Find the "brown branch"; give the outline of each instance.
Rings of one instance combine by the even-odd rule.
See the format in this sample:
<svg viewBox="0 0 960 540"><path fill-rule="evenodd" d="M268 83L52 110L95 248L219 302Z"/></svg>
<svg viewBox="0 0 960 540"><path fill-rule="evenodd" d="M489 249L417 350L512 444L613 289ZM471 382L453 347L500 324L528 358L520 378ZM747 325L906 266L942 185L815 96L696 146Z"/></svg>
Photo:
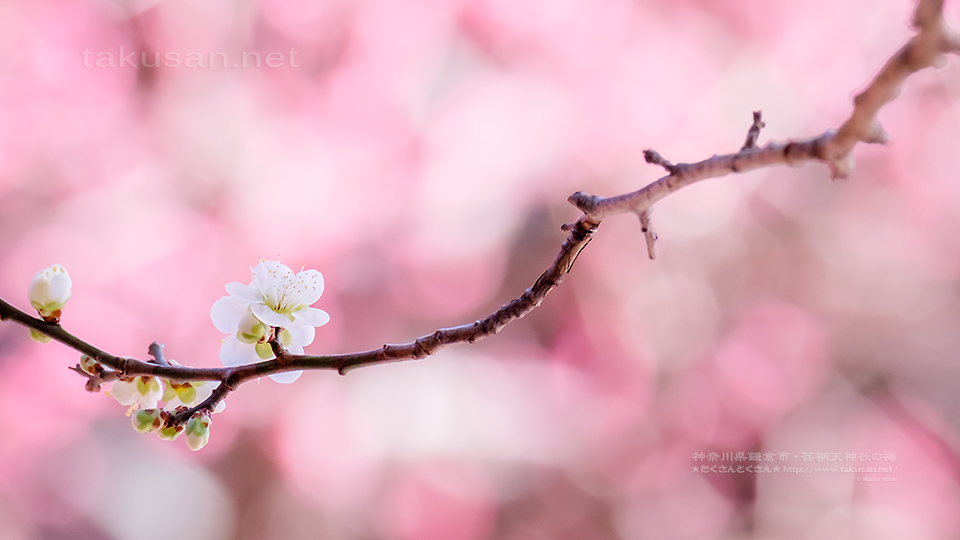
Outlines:
<svg viewBox="0 0 960 540"><path fill-rule="evenodd" d="M472 343L480 339L497 333L509 323L522 317L540 305L547 294L562 283L565 276L571 269L578 255L589 242L596 230L597 225L584 217L575 223L563 226L569 233L552 265L523 294L484 319L468 324L439 330L402 345L386 345L373 351L324 357L302 357L294 361L300 368L326 367L327 362L333 360L338 371L342 374L360 366L411 359L420 359L435 353L439 348L458 343ZM314 359L321 364L314 365Z"/></svg>
<svg viewBox="0 0 960 540"><path fill-rule="evenodd" d="M943 0L919 0L913 23L919 32L895 53L887 62L868 87L854 98L854 110L850 117L843 123L829 143L826 153L835 177L844 178L851 172L853 163L850 153L858 142L874 143L885 143L889 138L877 119L877 114L882 106L899 96L903 82L912 74L927 67L938 67L944 65L943 53L959 51L957 36L945 23L942 16Z"/></svg>
<svg viewBox="0 0 960 540"><path fill-rule="evenodd" d="M846 178L853 170L852 150L858 142L885 143L887 136L877 119L879 109L898 95L904 81L919 69L942 65L944 52L960 52L960 37L945 24L942 15L942 0L919 0L914 19L918 33L892 56L863 92L855 97L853 110L849 118L836 130L830 130L810 139L769 143L761 148L756 148L756 141L748 134L747 144L737 153L714 156L699 162L673 165L651 149L643 153L647 161L665 167L669 174L635 192L606 198L577 192L568 199L590 219L597 223L610 216L623 213L640 214L671 193L700 180L777 165L795 165L809 161L818 161L827 164L834 179ZM754 127L759 122L759 113L755 113Z"/></svg>
<svg viewBox="0 0 960 540"><path fill-rule="evenodd" d="M69 347L92 358L117 373L111 377L119 378L143 375L157 376L177 382L212 380L222 380L231 375L231 368L193 368L184 366L162 365L131 358L119 357L106 352L70 334L57 323L49 323L37 318L33 317L0 299L0 320L11 320L29 328L36 330Z"/></svg>
<svg viewBox="0 0 960 540"><path fill-rule="evenodd" d="M816 138L784 143L769 143L762 148L746 150L732 154L716 155L697 163L681 163L674 166L674 172L665 176L637 191L612 197L601 197L578 192L570 196L568 201L575 205L590 219L597 222L614 215L625 213L642 213L670 194L696 182L737 172L744 172L775 165L792 164L813 160L826 161L824 148L834 134L831 130Z"/></svg>
<svg viewBox="0 0 960 540"><path fill-rule="evenodd" d="M126 377L146 375L159 377L178 382L201 381L217 381L221 383L205 401L193 408L173 415L171 422L175 425L186 421L196 412L211 411L232 391L245 382L268 375L303 369L335 369L342 374L360 366L422 358L431 355L444 346L460 343L470 343L497 333L509 323L522 317L541 304L546 295L560 284L573 265L577 256L587 244L596 230L596 225L584 217L575 223L563 226L569 233L552 265L523 294L484 319L469 324L441 329L405 344L388 344L377 349L355 353L322 356L292 355L286 352L275 337L271 342L276 358L258 363L235 367L213 368L192 368L119 357L107 353L71 335L58 324L48 323L30 316L0 299L0 320L8 319L37 330L70 347L93 358L111 370L99 375L89 375L78 366L74 369L88 378L88 390L99 389L99 383ZM149 353L159 360L162 353L156 343L150 346Z"/></svg>

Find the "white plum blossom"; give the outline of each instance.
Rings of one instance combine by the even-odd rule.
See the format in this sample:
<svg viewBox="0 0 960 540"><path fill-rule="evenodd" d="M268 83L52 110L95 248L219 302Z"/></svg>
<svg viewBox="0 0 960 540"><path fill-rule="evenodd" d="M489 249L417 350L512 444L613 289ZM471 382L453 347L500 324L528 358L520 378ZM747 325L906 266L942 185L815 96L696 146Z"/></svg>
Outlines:
<svg viewBox="0 0 960 540"><path fill-rule="evenodd" d="M296 273L278 261L263 261L252 269L253 279L250 285L245 286L236 282L227 284L226 289L231 295L249 303L252 311L257 318L267 325L285 327L291 322L297 321L315 327L320 326L329 321L329 316L323 311L309 306L319 300L324 290L324 282L322 274L316 270L306 270Z"/></svg>
<svg viewBox="0 0 960 540"><path fill-rule="evenodd" d="M151 409L156 408L164 393L164 386L158 378L150 376L137 376L127 381L121 380L116 381L107 393L122 405L128 406L128 416L134 411L141 409Z"/></svg>
<svg viewBox="0 0 960 540"><path fill-rule="evenodd" d="M49 322L55 322L59 319L63 306L71 296L72 281L64 267L60 265L54 265L37 273L30 283L28 290L28 295L31 305L36 309L43 319Z"/></svg>
<svg viewBox="0 0 960 540"><path fill-rule="evenodd" d="M262 261L252 269L252 281L248 286L234 281L224 286L229 294L216 301L211 310L211 317L217 329L230 335L223 339L220 354L223 364L229 367L267 360L275 357L268 341L275 335L290 354L302 354L305 346L313 342L316 328L329 322L330 318L326 312L309 306L320 299L324 289L323 275L317 270L303 270L297 273L278 261ZM276 381L286 383L296 381L300 371L269 375ZM279 329L275 334L273 328Z"/></svg>

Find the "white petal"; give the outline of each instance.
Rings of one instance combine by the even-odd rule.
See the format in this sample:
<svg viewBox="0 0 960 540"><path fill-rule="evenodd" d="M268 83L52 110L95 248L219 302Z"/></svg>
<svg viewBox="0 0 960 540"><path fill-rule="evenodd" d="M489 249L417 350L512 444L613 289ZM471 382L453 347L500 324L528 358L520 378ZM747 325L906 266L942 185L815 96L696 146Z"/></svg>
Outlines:
<svg viewBox="0 0 960 540"><path fill-rule="evenodd" d="M240 321L247 310L249 304L233 296L224 296L215 302L211 309L211 318L216 328L222 332L232 334L237 331Z"/></svg>
<svg viewBox="0 0 960 540"><path fill-rule="evenodd" d="M136 402L140 399L140 395L136 388L136 383L134 382L116 381L109 391L109 395L118 401L121 405L128 406Z"/></svg>
<svg viewBox="0 0 960 540"><path fill-rule="evenodd" d="M220 351L220 359L224 366L231 367L253 363L262 361L257 354L253 344L245 344L239 341L234 334L224 339Z"/></svg>
<svg viewBox="0 0 960 540"><path fill-rule="evenodd" d="M285 348L292 354L302 354L302 347L306 346L312 343L315 337L315 328L309 325L293 322L285 328L291 333L291 343L285 344ZM293 353L293 348L299 348L300 352Z"/></svg>
<svg viewBox="0 0 960 540"><path fill-rule="evenodd" d="M318 327L327 324L330 320L329 314L322 310L315 308L306 308L294 313L294 316L297 322L301 322L314 327Z"/></svg>
<svg viewBox="0 0 960 540"><path fill-rule="evenodd" d="M31 302L41 305L45 304L50 300L49 289L49 283L38 274L31 282L28 288L28 296Z"/></svg>
<svg viewBox="0 0 960 540"><path fill-rule="evenodd" d="M31 284L28 290L28 297L30 300L32 305L38 309L51 302L50 285L48 281L38 280L34 280Z"/></svg>
<svg viewBox="0 0 960 540"><path fill-rule="evenodd" d="M148 394L140 396L140 404L139 408L148 409L152 408L156 408L159 400L162 396L162 386L160 392L149 392Z"/></svg>
<svg viewBox="0 0 960 540"><path fill-rule="evenodd" d="M225 288L230 295L238 298L248 303L257 303L261 301L261 298L259 292L255 287L237 282L231 282L226 284Z"/></svg>
<svg viewBox="0 0 960 540"><path fill-rule="evenodd" d="M283 372L285 373L273 374L269 375L270 378L279 383L284 384L289 384L295 382L301 375L303 371L299 371Z"/></svg>
<svg viewBox="0 0 960 540"><path fill-rule="evenodd" d="M285 315L275 312L269 307L263 304L256 304L251 306L251 309L257 318L264 323L270 326L275 326L284 327L293 322L290 318Z"/></svg>
<svg viewBox="0 0 960 540"><path fill-rule="evenodd" d="M255 276L265 278L272 273L291 273L290 268L278 261L266 261L261 259L260 262L251 269L254 275Z"/></svg>
<svg viewBox="0 0 960 540"><path fill-rule="evenodd" d="M169 401L165 403L163 408L167 410L171 410L177 407L182 406L193 406L183 403L178 397L174 397Z"/></svg>
<svg viewBox="0 0 960 540"><path fill-rule="evenodd" d="M70 298L72 282L71 278L65 273L54 273L50 281L49 288L49 295L52 300L63 302Z"/></svg>
<svg viewBox="0 0 960 540"><path fill-rule="evenodd" d="M273 299L277 297L277 289L280 284L292 274L292 270L288 267L276 261L262 261L252 269L253 275L253 282L251 285L259 290L263 296Z"/></svg>
<svg viewBox="0 0 960 540"><path fill-rule="evenodd" d="M312 304L319 300L324 290L324 279L322 275L319 271L311 269L302 271L297 274L300 284L300 303L308 305Z"/></svg>
<svg viewBox="0 0 960 540"><path fill-rule="evenodd" d="M200 381L196 382L193 382L192 385L196 391L195 403L199 403L207 399L211 394L216 385L216 384L210 381Z"/></svg>

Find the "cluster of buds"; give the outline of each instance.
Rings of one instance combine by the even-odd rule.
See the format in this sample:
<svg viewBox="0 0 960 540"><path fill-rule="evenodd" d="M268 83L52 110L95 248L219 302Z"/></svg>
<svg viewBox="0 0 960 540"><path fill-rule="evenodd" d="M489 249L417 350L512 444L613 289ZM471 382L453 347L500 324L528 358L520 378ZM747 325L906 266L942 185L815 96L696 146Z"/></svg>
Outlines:
<svg viewBox="0 0 960 540"><path fill-rule="evenodd" d="M191 450L196 451L204 447L209 440L211 420L209 412L199 412L194 414L185 425L178 425L172 422L173 412L158 408L137 410L131 417L134 429L141 433L154 432L163 440L173 440L184 434L188 446Z"/></svg>
<svg viewBox="0 0 960 540"><path fill-rule="evenodd" d="M122 405L126 406L134 429L141 433L153 432L163 440L175 440L182 434L186 434L187 445L193 450L198 450L208 443L211 420L209 411L196 413L183 426L174 421L174 417L207 399L215 388L215 383L208 381L177 382L153 376L135 376L117 380L106 393ZM79 365L80 369L90 375L99 377L108 370L93 358L83 355ZM211 412L218 413L224 409L225 403L221 401ZM175 360L166 360L169 364L178 365Z"/></svg>

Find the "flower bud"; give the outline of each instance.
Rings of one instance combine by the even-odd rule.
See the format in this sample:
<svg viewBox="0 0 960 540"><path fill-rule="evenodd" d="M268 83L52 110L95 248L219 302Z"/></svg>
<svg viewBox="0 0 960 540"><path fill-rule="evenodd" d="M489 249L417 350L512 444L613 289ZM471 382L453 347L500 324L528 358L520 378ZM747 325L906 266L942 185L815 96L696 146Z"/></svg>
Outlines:
<svg viewBox="0 0 960 540"><path fill-rule="evenodd" d="M269 343L257 343L255 346L255 351L259 357L263 360L268 360L274 358L273 349Z"/></svg>
<svg viewBox="0 0 960 540"><path fill-rule="evenodd" d="M175 388L174 390L174 385L179 384L172 381L164 379L163 382L163 393L159 400L163 402L168 403L177 398L177 394Z"/></svg>
<svg viewBox="0 0 960 540"><path fill-rule="evenodd" d="M154 408L152 409L140 409L131 415L131 421L135 430L141 433L151 432L159 430L163 425L162 414L163 410Z"/></svg>
<svg viewBox="0 0 960 540"><path fill-rule="evenodd" d="M49 343L52 339L51 337L35 329L31 328L29 332L31 339L37 342L42 343Z"/></svg>
<svg viewBox="0 0 960 540"><path fill-rule="evenodd" d="M168 383L175 393L175 395L183 404L188 405L195 403L197 396L197 391L193 384L188 382L186 383L173 383Z"/></svg>
<svg viewBox="0 0 960 540"><path fill-rule="evenodd" d="M183 426L168 426L162 427L156 431L157 435L162 439L167 440L175 440L180 434L184 430Z"/></svg>
<svg viewBox="0 0 960 540"><path fill-rule="evenodd" d="M64 304L70 299L72 282L64 267L59 265L54 265L37 273L29 285L28 296L31 304L46 322L58 322Z"/></svg>
<svg viewBox="0 0 960 540"><path fill-rule="evenodd" d="M239 323L238 330L236 334L238 340L247 344L251 344L265 341L270 328L254 316L252 312L247 311L241 319Z"/></svg>
<svg viewBox="0 0 960 540"><path fill-rule="evenodd" d="M210 432L209 428L212 421L209 415L203 414L195 414L187 423L185 429L187 446L192 450L196 451L204 447L208 443Z"/></svg>
<svg viewBox="0 0 960 540"><path fill-rule="evenodd" d="M87 355L83 354L80 359L80 368L86 373L90 375L97 375L101 373L103 369L102 365L93 358Z"/></svg>
<svg viewBox="0 0 960 540"><path fill-rule="evenodd" d="M278 337L279 341L284 347L288 346L293 343L293 335L291 331L286 328L281 328Z"/></svg>

